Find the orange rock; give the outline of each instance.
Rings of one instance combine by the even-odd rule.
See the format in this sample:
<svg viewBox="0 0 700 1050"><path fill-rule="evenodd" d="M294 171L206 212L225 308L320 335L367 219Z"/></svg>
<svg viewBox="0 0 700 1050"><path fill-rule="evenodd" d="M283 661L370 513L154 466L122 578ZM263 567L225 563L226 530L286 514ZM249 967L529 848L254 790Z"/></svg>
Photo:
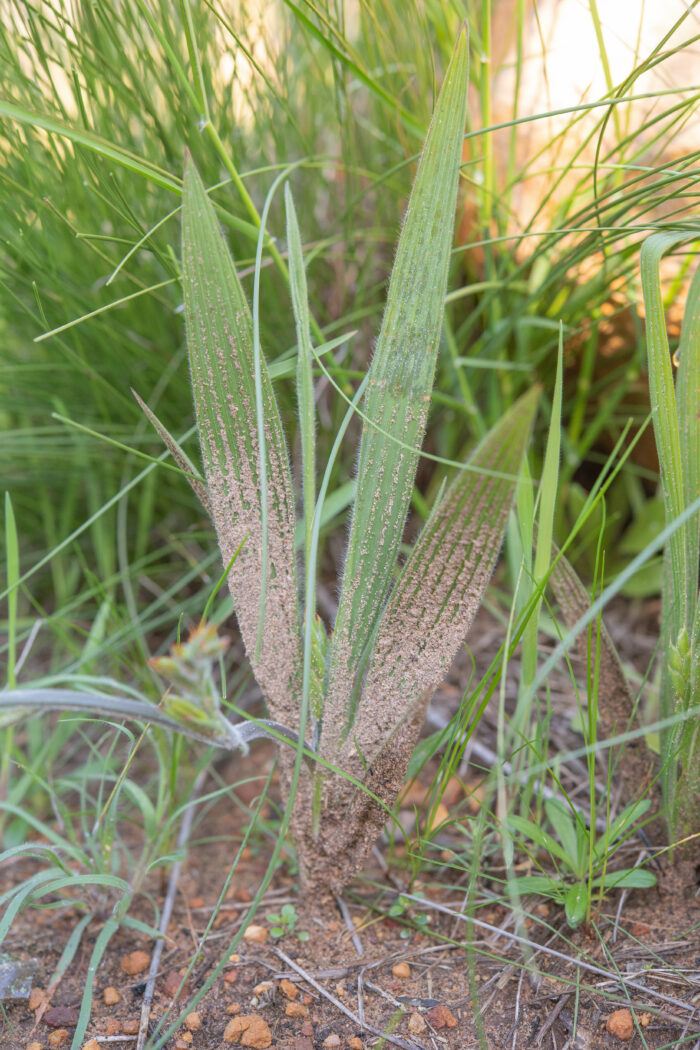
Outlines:
<svg viewBox="0 0 700 1050"><path fill-rule="evenodd" d="M304 1017L308 1016L308 1008L301 1003L292 1001L286 1004L285 1011L286 1016L293 1017Z"/></svg>
<svg viewBox="0 0 700 1050"><path fill-rule="evenodd" d="M68 1030L64 1028L60 1028L51 1032L48 1037L48 1043L50 1048L54 1050L63 1046L69 1042L70 1034Z"/></svg>
<svg viewBox="0 0 700 1050"><path fill-rule="evenodd" d="M117 989L112 986L108 986L103 991L103 1000L106 1006L110 1006L118 1004L120 1002L121 998L120 994Z"/></svg>
<svg viewBox="0 0 700 1050"><path fill-rule="evenodd" d="M82 1046L81 1050L101 1050L100 1045L95 1038L91 1038Z"/></svg>
<svg viewBox="0 0 700 1050"><path fill-rule="evenodd" d="M127 1035L137 1035L140 1027L140 1021L136 1017L123 1021L122 1027L123 1033Z"/></svg>
<svg viewBox="0 0 700 1050"><path fill-rule="evenodd" d="M111 1017L106 1019L105 1030L105 1034L108 1036L113 1036L121 1034L121 1023L118 1019Z"/></svg>
<svg viewBox="0 0 700 1050"><path fill-rule="evenodd" d="M151 956L143 950L137 950L122 957L120 961L121 968L123 972L130 976L138 975L147 969L150 963Z"/></svg>
<svg viewBox="0 0 700 1050"><path fill-rule="evenodd" d="M188 902L188 906L191 908L199 908L203 907L205 902L203 898L199 896L191 898Z"/></svg>
<svg viewBox="0 0 700 1050"><path fill-rule="evenodd" d="M399 962L392 967L392 973L394 977L405 979L411 977L411 970L409 964L405 962Z"/></svg>
<svg viewBox="0 0 700 1050"><path fill-rule="evenodd" d="M280 983L280 988L285 997L290 1000L298 999L299 991L298 987L292 982L286 979L282 979Z"/></svg>
<svg viewBox="0 0 700 1050"><path fill-rule="evenodd" d="M609 1033L621 1040L629 1040L634 1032L634 1024L630 1009L625 1008L614 1011L608 1018L606 1022L606 1028Z"/></svg>
<svg viewBox="0 0 700 1050"><path fill-rule="evenodd" d="M412 1034L420 1034L426 1030L427 1026L425 1019L416 1011L411 1014L408 1023L408 1027Z"/></svg>
<svg viewBox="0 0 700 1050"><path fill-rule="evenodd" d="M34 1041L27 1045L26 1050L44 1050L42 1044L36 1041Z"/></svg>
<svg viewBox="0 0 700 1050"><path fill-rule="evenodd" d="M197 1012L190 1012L185 1018L184 1025L190 1031L198 1031L202 1025L201 1015Z"/></svg>
<svg viewBox="0 0 700 1050"><path fill-rule="evenodd" d="M335 1033L331 1033L322 1043L323 1050L334 1050L341 1046L341 1038Z"/></svg>
<svg viewBox="0 0 700 1050"><path fill-rule="evenodd" d="M233 984L237 981L238 977L238 969L233 969L224 974L224 982L228 984Z"/></svg>
<svg viewBox="0 0 700 1050"><path fill-rule="evenodd" d="M227 1025L224 1034L224 1041L232 1043L239 1043L243 1046L251 1047L255 1050L263 1050L272 1044L272 1036L269 1027L263 1018L256 1014L236 1016Z"/></svg>
<svg viewBox="0 0 700 1050"><path fill-rule="evenodd" d="M29 999L29 1008L31 1011L35 1011L45 1004L47 1000L46 992L42 989L38 987L31 988Z"/></svg>
<svg viewBox="0 0 700 1050"><path fill-rule="evenodd" d="M348 1044L349 1050L363 1050L363 1045L362 1041L360 1037L353 1037Z"/></svg>
<svg viewBox="0 0 700 1050"><path fill-rule="evenodd" d="M269 933L267 928L257 925L248 926L243 935L245 940L252 943L264 943L267 941Z"/></svg>
<svg viewBox="0 0 700 1050"><path fill-rule="evenodd" d="M236 1002L229 1004L226 1008L227 1014L232 1015L236 1015L240 1014L242 1008L240 1003Z"/></svg>

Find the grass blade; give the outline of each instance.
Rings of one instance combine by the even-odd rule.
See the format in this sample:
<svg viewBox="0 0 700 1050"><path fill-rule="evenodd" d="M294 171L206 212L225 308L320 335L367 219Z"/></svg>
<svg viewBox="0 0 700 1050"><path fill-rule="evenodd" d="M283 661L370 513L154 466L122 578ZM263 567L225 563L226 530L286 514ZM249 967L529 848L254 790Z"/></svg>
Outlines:
<svg viewBox="0 0 700 1050"><path fill-rule="evenodd" d="M191 159L187 160L183 189L183 281L188 342L194 399L209 498L223 561L227 565L243 541L228 580L241 633L255 673L275 718L293 724L297 721L301 658L294 547L295 522L291 475L280 416L265 360L260 358L260 383L267 461L265 499L269 515L267 564L262 565L263 534L260 457L261 452L257 427L254 341L251 315L231 257L203 185ZM256 651L264 579L267 583L259 657Z"/></svg>
<svg viewBox="0 0 700 1050"><path fill-rule="evenodd" d="M468 64L467 36L463 31L447 72L424 148L396 254L382 325L370 370L364 410L371 424L363 428L357 472L357 491L332 650L324 730L324 754L331 756L353 719L353 692L355 681L389 590L412 489L426 421L440 336L454 222L458 179L465 119ZM393 435L405 444L397 446Z"/></svg>
<svg viewBox="0 0 700 1050"><path fill-rule="evenodd" d="M313 359L310 335L310 321L307 287L301 240L296 213L290 188L287 183L285 190L290 286L298 343L296 384L301 445L305 564L308 564L311 541L315 503L315 415L312 368ZM312 594L307 596L306 611L307 624L313 622Z"/></svg>

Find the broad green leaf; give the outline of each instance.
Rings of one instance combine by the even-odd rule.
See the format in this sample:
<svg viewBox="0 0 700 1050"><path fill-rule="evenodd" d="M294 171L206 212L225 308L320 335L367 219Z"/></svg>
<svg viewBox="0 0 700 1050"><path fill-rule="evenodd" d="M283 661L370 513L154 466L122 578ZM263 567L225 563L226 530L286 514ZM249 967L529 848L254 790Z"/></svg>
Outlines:
<svg viewBox="0 0 700 1050"><path fill-rule="evenodd" d="M468 468L459 472L435 507L404 566L381 621L360 703L368 712L356 724L343 749L348 763L358 750L371 762L394 733L406 725L407 733L401 747L412 748L432 692L444 678L469 629L495 567L539 399L539 388L533 388L513 405L500 422L482 439L467 463Z"/></svg>
<svg viewBox="0 0 700 1050"><path fill-rule="evenodd" d="M260 362L265 448L261 450L258 438L252 318L232 260L204 187L192 161L188 157L183 186L183 219L182 270L188 347L195 407L209 501L224 564L228 563L243 542L227 579L240 629L255 674L274 716L293 725L298 719L299 685L301 655L294 547L295 518L291 474L279 412L265 361ZM263 566L263 516L260 486L260 455L266 455L266 502L268 510L267 565ZM259 620L263 615L260 650L256 655Z"/></svg>
<svg viewBox="0 0 700 1050"><path fill-rule="evenodd" d="M537 824L527 819L514 814L508 817L508 825L525 838L546 851L552 856L560 860L566 869L573 870L574 866L573 860L553 837Z"/></svg>
<svg viewBox="0 0 700 1050"><path fill-rule="evenodd" d="M382 324L368 376L368 386L363 405L365 417L358 460L356 497L334 636L322 740L324 755L335 756L340 740L353 721L353 690L389 590L407 513L427 417L440 336L454 224L458 179L466 113L468 42L463 31L447 71L423 151L397 249Z"/></svg>
<svg viewBox="0 0 700 1050"><path fill-rule="evenodd" d="M514 887L520 895L533 894L538 894L558 900L564 897L564 883L555 880L547 876L521 876L509 881L508 885Z"/></svg>
<svg viewBox="0 0 700 1050"><path fill-rule="evenodd" d="M655 437L658 451L667 527L700 496L700 420L697 415L700 391L700 276L696 272L689 290L680 341L678 381L675 388L666 330L659 265L663 254L687 240L697 240L698 232L686 229L654 234L642 244L641 269L647 329L650 392ZM672 535L664 553L662 603L660 708L663 715L671 715L695 702L700 684L700 604L698 600L698 563L700 536L700 515L694 514ZM696 831L700 810L700 782L698 752L700 733L695 720L675 727L661 734L662 782L672 840ZM672 659L680 660L680 666L670 667ZM680 653L683 644L688 652Z"/></svg>
<svg viewBox="0 0 700 1050"><path fill-rule="evenodd" d="M676 390L683 473L685 507L689 505L700 496L700 370L700 266L698 266L688 291L678 351L679 361ZM700 601L695 602L690 665L691 680L690 691L691 698L700 695ZM697 569L700 545L700 513L687 522L688 573L691 586L693 579L693 567ZM688 771L694 766L697 771L699 762L688 757L684 763ZM696 797L700 796L700 772L694 777ZM692 726L686 726L685 734L692 732Z"/></svg>
<svg viewBox="0 0 700 1050"><path fill-rule="evenodd" d="M646 799L642 799L627 806L615 819L610 826L607 837L610 844L614 844L625 835L625 834L649 809L651 805L650 801Z"/></svg>
<svg viewBox="0 0 700 1050"><path fill-rule="evenodd" d="M570 887L566 894L564 903L567 921L570 927L575 928L582 922L586 915L588 904L588 888L585 883L579 882Z"/></svg>
<svg viewBox="0 0 700 1050"><path fill-rule="evenodd" d="M577 820L570 807L558 799L546 799L544 803L545 812L565 852L571 859L571 866L575 867L578 863L578 843L576 830Z"/></svg>
<svg viewBox="0 0 700 1050"><path fill-rule="evenodd" d="M667 524L679 517L684 508L684 489L681 448L673 374L666 328L665 316L659 269L661 258L666 252L691 236L690 232L678 230L654 234L645 240L641 250L641 275L645 309L650 393L654 431L659 458ZM688 626L688 604L689 598L687 552L687 526L676 531L670 539L669 546L674 584L674 611L669 625L675 637L684 623ZM697 551L693 574L697 588Z"/></svg>
<svg viewBox="0 0 700 1050"><path fill-rule="evenodd" d="M604 885L606 893L614 889L653 888L657 882L656 876L651 872L636 868L633 869L623 869L613 872L607 872L605 877L601 876L594 878L591 883L592 888L597 889Z"/></svg>

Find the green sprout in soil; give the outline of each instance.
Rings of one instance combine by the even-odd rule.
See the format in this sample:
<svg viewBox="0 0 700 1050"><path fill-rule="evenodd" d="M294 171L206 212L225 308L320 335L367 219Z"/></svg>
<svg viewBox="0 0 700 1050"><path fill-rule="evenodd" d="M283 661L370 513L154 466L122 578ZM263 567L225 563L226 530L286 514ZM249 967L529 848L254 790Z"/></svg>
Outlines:
<svg viewBox="0 0 700 1050"><path fill-rule="evenodd" d="M270 922L274 924L270 929L270 935L277 940L289 935L295 934L299 941L303 942L308 940L310 935L308 931L296 929L299 919L297 912L293 904L289 903L283 905L279 913L270 912L266 914L266 919Z"/></svg>

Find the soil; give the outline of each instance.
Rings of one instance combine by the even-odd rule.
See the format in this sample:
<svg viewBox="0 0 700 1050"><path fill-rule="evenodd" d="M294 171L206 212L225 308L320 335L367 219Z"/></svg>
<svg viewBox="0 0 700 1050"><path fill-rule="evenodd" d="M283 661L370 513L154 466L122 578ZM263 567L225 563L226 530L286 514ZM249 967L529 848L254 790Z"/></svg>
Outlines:
<svg viewBox="0 0 700 1050"><path fill-rule="evenodd" d="M697 872L690 862L657 861L658 888L608 896L588 927L569 930L560 906L534 898L526 902L530 916L517 928L511 910L499 902L499 882L487 865L471 927L464 918L468 856L456 870L452 862L465 848L458 824L439 830L420 880L412 880L405 846L381 840L369 869L348 888L341 903L331 898L302 901L298 897L291 858L285 854L253 923L266 932L232 945L264 875L273 845L275 811L266 803L266 830L251 838L216 910L253 801L273 763L273 752L264 742L245 758L235 757L217 765L218 782L238 782L239 807L222 798L196 825L177 882L177 892L150 999L147 984L155 940L139 930L121 927L111 940L96 974L91 1015L81 1046L139 1048L139 1025L151 1046L180 1018L180 1025L164 1045L170 1050L217 1050L236 1045L304 1050L355 1050L395 1046L426 1050L467 1050L471 1047L573 1049L700 1046L700 904ZM115 898L90 898L84 888L40 901L51 908L26 907L13 921L1 949L16 961L37 964L31 998L6 999L0 1020L0 1047L7 1050L70 1048L88 975L89 959ZM167 894L169 871L161 867L150 874L128 914L146 924L157 923ZM471 820L479 807L475 766L464 766L442 799L447 813ZM47 1000L44 994L84 911L83 902L89 902L95 915L83 932L78 952ZM0 893L41 870L41 862L28 859L0 869ZM274 940L267 915L292 902L298 916L294 931ZM429 789L428 772L402 804L406 826ZM496 624L485 613L473 648L477 661L493 648L489 630ZM387 914L402 890L423 893L426 901L390 918ZM455 678L439 695L432 714L437 721L455 705ZM222 969L200 1001L192 1001L220 964ZM624 862L634 864L643 846L635 839ZM431 917L428 926L419 925L423 912Z"/></svg>

